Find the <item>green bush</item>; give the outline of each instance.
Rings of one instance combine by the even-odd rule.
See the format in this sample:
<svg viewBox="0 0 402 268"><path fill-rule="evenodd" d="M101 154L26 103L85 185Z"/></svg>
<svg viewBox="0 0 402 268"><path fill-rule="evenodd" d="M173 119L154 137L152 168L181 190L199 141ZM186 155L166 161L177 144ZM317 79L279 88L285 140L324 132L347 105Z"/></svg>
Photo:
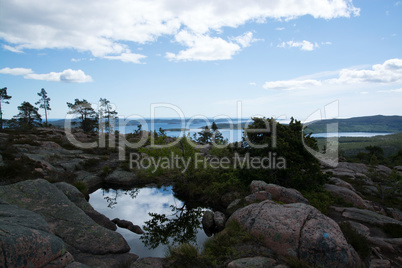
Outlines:
<svg viewBox="0 0 402 268"><path fill-rule="evenodd" d="M289 257L285 259L285 260L287 264L291 268L310 268L313 266L311 266L304 261L297 259L299 258L293 257Z"/></svg>
<svg viewBox="0 0 402 268"><path fill-rule="evenodd" d="M228 222L225 229L221 232L217 234L212 238L208 239L204 244L204 249L202 253L202 256L205 262L210 266L216 267L217 266L223 266L227 262L234 259L238 258L241 253L236 251L236 246L239 245L251 242L259 242L250 235L248 231L243 228L237 221L233 220Z"/></svg>
<svg viewBox="0 0 402 268"><path fill-rule="evenodd" d="M330 206L336 206L349 207L353 206L352 204L348 203L345 202L341 197L335 196L329 192L324 190L320 190L322 191L302 191L303 196L309 201L311 205L318 209L320 211L325 215L328 215Z"/></svg>
<svg viewBox="0 0 402 268"><path fill-rule="evenodd" d="M86 160L85 160L83 164L84 169L90 169L94 168L100 163L100 159L95 158L91 158Z"/></svg>
<svg viewBox="0 0 402 268"><path fill-rule="evenodd" d="M112 172L112 169L108 166L107 165L105 166L104 167L101 174L100 175L101 177L105 177Z"/></svg>
<svg viewBox="0 0 402 268"><path fill-rule="evenodd" d="M166 260L169 264L170 267L184 268L193 267L206 267L202 262L199 255L198 249L194 246L188 243L184 243L176 247L169 247L167 253Z"/></svg>
<svg viewBox="0 0 402 268"><path fill-rule="evenodd" d="M83 181L77 181L73 183L73 187L74 185L81 193L86 194L88 193L88 188L87 184Z"/></svg>

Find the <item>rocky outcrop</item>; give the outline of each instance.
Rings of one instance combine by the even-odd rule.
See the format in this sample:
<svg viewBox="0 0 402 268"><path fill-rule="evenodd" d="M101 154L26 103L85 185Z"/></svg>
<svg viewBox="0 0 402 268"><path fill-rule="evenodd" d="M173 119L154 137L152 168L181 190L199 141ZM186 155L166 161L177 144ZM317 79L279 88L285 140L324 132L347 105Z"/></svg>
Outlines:
<svg viewBox="0 0 402 268"><path fill-rule="evenodd" d="M356 207L361 208L367 209L369 207L363 199L357 194L353 191L347 188L339 186L329 184L325 184L325 190L326 190L339 197L343 199L345 203L349 203Z"/></svg>
<svg viewBox="0 0 402 268"><path fill-rule="evenodd" d="M86 200L83 194L75 187L70 184L63 182L58 183L53 184L66 195L68 199L72 202L89 216L93 220L98 224L104 227L113 231L117 229L116 225L108 218L102 214L93 209L93 208Z"/></svg>
<svg viewBox="0 0 402 268"><path fill-rule="evenodd" d="M386 208L386 211L387 215L399 221L402 221L402 211L398 210L400 209L392 208Z"/></svg>
<svg viewBox="0 0 402 268"><path fill-rule="evenodd" d="M333 207L333 209L341 213L343 218L350 220L356 221L365 224L363 223L368 224L376 226L383 226L386 224L392 224L401 225L402 227L402 222L392 218L379 214L369 210L356 208L352 207L345 208Z"/></svg>
<svg viewBox="0 0 402 268"><path fill-rule="evenodd" d="M269 201L263 201L263 202L247 206L234 212L228 221L236 220L255 237L261 239L265 246L282 256L287 256L296 257L313 265L329 267L359 267L361 263L359 257L353 248L348 244L339 227L333 220L320 213L317 209L306 204L300 203L282 205L273 203Z"/></svg>
<svg viewBox="0 0 402 268"><path fill-rule="evenodd" d="M46 147L29 145L30 144L17 144L13 146L22 154L22 157L38 163L42 166L42 174L47 175L51 172L55 172L59 173L67 171L71 172L75 170L79 166L83 160L83 152L79 150L67 150L61 147L57 144L53 142L45 142Z"/></svg>
<svg viewBox="0 0 402 268"><path fill-rule="evenodd" d="M121 253L128 252L130 248L125 240L120 234L105 228L99 225L90 218L79 206L87 209L80 204L83 198L78 196L76 191L62 183L57 186L46 181L38 178L38 180L29 180L10 185L0 187L0 195L2 199L9 203L34 212L40 215L48 224L49 232L61 238L64 242L68 251L72 253L74 257L84 254L90 255L92 259L96 259L103 258L107 255L111 255L117 257ZM138 258L138 256L131 254L122 254L129 256L126 258ZM68 198L73 200L77 198L76 202L78 206ZM28 244L35 240L31 239ZM79 258L75 258L79 261L82 262Z"/></svg>
<svg viewBox="0 0 402 268"><path fill-rule="evenodd" d="M38 214L7 203L0 199L0 267L40 267L59 263L58 267L63 267L73 261L71 254L67 252L63 241L58 237L51 233L50 228L46 221Z"/></svg>
<svg viewBox="0 0 402 268"><path fill-rule="evenodd" d="M285 204L294 203L302 203L309 204L308 200L305 198L303 196L300 192L294 189L288 188L273 184L268 184L262 181L252 181L251 186L250 184L251 192L253 193L257 193L263 191L264 191L270 194L273 200L285 203Z"/></svg>
<svg viewBox="0 0 402 268"><path fill-rule="evenodd" d="M205 210L202 220L202 224L204 231L207 235L207 236L211 236L214 233L219 232L224 229L226 221L226 215L223 213L219 211L214 212L207 210L206 212Z"/></svg>
<svg viewBox="0 0 402 268"><path fill-rule="evenodd" d="M134 263L138 258L138 256L134 254L127 253L123 254L112 254L98 255L94 255L86 253L78 253L74 255L74 256L76 260L89 266L90 267L103 267L107 268L112 267L127 267L130 263ZM66 267L69 268L71 267Z"/></svg>
<svg viewBox="0 0 402 268"><path fill-rule="evenodd" d="M389 260L381 259L374 259L370 261L370 263L369 268L390 268L391 266L391 264Z"/></svg>
<svg viewBox="0 0 402 268"><path fill-rule="evenodd" d="M332 169L328 169L324 170L324 171L332 173L333 177L344 178L354 179L359 178L367 178L366 174L370 171L368 168L365 164L359 163L339 162L337 166L336 167Z"/></svg>
<svg viewBox="0 0 402 268"><path fill-rule="evenodd" d="M338 178L332 177L329 179L331 183L337 186L349 189L350 190L355 192L356 191L353 186L349 183L344 181L344 180Z"/></svg>
<svg viewBox="0 0 402 268"><path fill-rule="evenodd" d="M114 223L118 226L122 228L128 229L129 230L137 234L144 234L144 232L139 225L135 225L130 221L124 220L118 219L120 218L116 218L111 221Z"/></svg>
<svg viewBox="0 0 402 268"><path fill-rule="evenodd" d="M79 171L78 171L75 173L77 177L76 178L77 181L84 181L87 186L90 192L98 187L103 183L103 179L99 176L93 173L88 172L83 170Z"/></svg>
<svg viewBox="0 0 402 268"><path fill-rule="evenodd" d="M218 232L224 229L226 221L226 217L225 214L219 211L215 211L217 212L214 212L214 218L213 216L215 227L215 231Z"/></svg>
<svg viewBox="0 0 402 268"><path fill-rule="evenodd" d="M214 231L214 214L212 211L208 210L206 211L205 211L203 215L202 222L203 229L206 234L208 237L212 236L212 235Z"/></svg>
<svg viewBox="0 0 402 268"><path fill-rule="evenodd" d="M272 200L272 198L271 194L265 191L257 191L245 197L245 201L249 204L257 202L259 202L267 200Z"/></svg>
<svg viewBox="0 0 402 268"><path fill-rule="evenodd" d="M230 268L245 268L249 267L262 268L266 268L275 267L276 261L275 259L264 257L248 257L250 258L245 258L237 259L229 263L227 267Z"/></svg>
<svg viewBox="0 0 402 268"><path fill-rule="evenodd" d="M136 178L135 174L131 172L119 169L114 171L105 178L104 181L105 183L119 185L132 185L136 183Z"/></svg>
<svg viewBox="0 0 402 268"><path fill-rule="evenodd" d="M142 258L138 259L135 263L132 264L130 268L161 268L165 267L166 261L164 258L148 257L146 258Z"/></svg>

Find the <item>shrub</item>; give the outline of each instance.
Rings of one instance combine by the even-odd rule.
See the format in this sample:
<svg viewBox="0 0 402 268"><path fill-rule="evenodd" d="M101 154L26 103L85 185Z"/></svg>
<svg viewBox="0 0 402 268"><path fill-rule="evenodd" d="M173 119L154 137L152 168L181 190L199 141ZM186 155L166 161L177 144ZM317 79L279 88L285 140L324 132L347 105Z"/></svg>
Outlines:
<svg viewBox="0 0 402 268"><path fill-rule="evenodd" d="M188 243L184 243L176 247L170 247L168 248L168 252L166 258L167 261L171 267L185 268L190 267L206 267L202 262L199 255L198 250L195 246Z"/></svg>
<svg viewBox="0 0 402 268"><path fill-rule="evenodd" d="M310 268L313 266L308 265L306 262L299 259L295 257L289 257L285 259L286 263L288 264L290 268Z"/></svg>
<svg viewBox="0 0 402 268"><path fill-rule="evenodd" d="M88 169L86 170L96 167L100 162L100 160L95 158L90 158L92 159L88 159L84 161L83 165L84 169Z"/></svg>
<svg viewBox="0 0 402 268"><path fill-rule="evenodd" d="M111 169L109 166L104 166L103 170L102 171L101 176L106 176L111 173L112 170Z"/></svg>
<svg viewBox="0 0 402 268"><path fill-rule="evenodd" d="M341 197L335 196L329 192L324 190L320 190L322 191L302 191L303 196L310 202L310 204L316 208L325 215L328 215L330 206L335 206L350 207L353 205L345 202Z"/></svg>
<svg viewBox="0 0 402 268"><path fill-rule="evenodd" d="M73 187L74 185L80 192L84 194L84 195L88 193L88 188L87 184L83 181L77 181L73 183Z"/></svg>
<svg viewBox="0 0 402 268"><path fill-rule="evenodd" d="M236 246L249 242L257 242L249 233L245 228L243 228L237 221L233 220L228 222L225 229L221 232L217 234L212 238L208 239L204 244L204 249L202 255L205 261L211 266L215 267L224 265L227 261L235 259L239 256L240 252L236 252Z"/></svg>

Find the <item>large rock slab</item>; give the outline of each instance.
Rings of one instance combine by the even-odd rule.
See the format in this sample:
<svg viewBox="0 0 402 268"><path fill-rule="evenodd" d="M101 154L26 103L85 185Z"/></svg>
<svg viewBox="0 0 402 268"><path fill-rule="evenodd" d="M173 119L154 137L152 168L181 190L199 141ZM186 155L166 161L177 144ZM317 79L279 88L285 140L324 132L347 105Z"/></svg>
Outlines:
<svg viewBox="0 0 402 268"><path fill-rule="evenodd" d="M253 204L238 210L232 214L228 221L236 220L252 234L255 238L261 238L264 245L280 255L296 257L313 265L329 267L359 267L361 263L359 257L353 248L348 244L336 222L322 214L312 206L300 203L282 205L273 203L267 200L257 204Z"/></svg>
<svg viewBox="0 0 402 268"><path fill-rule="evenodd" d="M71 201L88 215L92 219L97 223L102 226L108 229L115 231L118 230L116 226L109 218L98 212L87 202L84 196L77 188L70 184L63 182L53 184L65 194L70 201Z"/></svg>
<svg viewBox="0 0 402 268"><path fill-rule="evenodd" d="M338 211L341 212L343 217L347 219L359 222L364 223L370 224L376 226L382 226L389 223L394 224L402 225L402 222L397 220L390 217L385 216L366 209L352 208L334 208Z"/></svg>
<svg viewBox="0 0 402 268"><path fill-rule="evenodd" d="M237 259L235 260L230 262L227 267L230 268L245 268L249 267L258 268L268 268L275 267L276 261L273 259L265 257L247 257L249 258L245 258Z"/></svg>
<svg viewBox="0 0 402 268"><path fill-rule="evenodd" d="M264 191L270 194L272 198L272 200L279 201L287 204L292 203L302 203L309 204L309 201L305 198L303 196L300 192L294 189L290 188L286 188L278 185L272 184L268 184L263 181L252 181L251 186L250 184L251 192L253 193L257 193L262 194L258 192Z"/></svg>
<svg viewBox="0 0 402 268"><path fill-rule="evenodd" d="M0 267L40 267L54 263L63 263L64 265L58 267L63 267L74 260L72 256L66 251L64 243L60 238L50 233L50 227L41 216L31 211L23 209L17 206L8 204L0 200Z"/></svg>
<svg viewBox="0 0 402 268"><path fill-rule="evenodd" d="M103 183L103 179L97 175L86 171L81 170L83 171L78 171L75 173L77 177L76 178L77 181L81 181L85 182L88 187L89 191L91 191L95 189Z"/></svg>
<svg viewBox="0 0 402 268"><path fill-rule="evenodd" d="M118 169L114 171L105 178L105 183L117 185L131 185L135 184L136 180L136 178L135 174L131 172Z"/></svg>
<svg viewBox="0 0 402 268"><path fill-rule="evenodd" d="M347 188L334 185L330 184L325 184L325 190L329 191L330 192L336 196L340 197L347 203L349 203L356 207L366 209L370 207L366 204L366 203L358 194L351 190Z"/></svg>
<svg viewBox="0 0 402 268"><path fill-rule="evenodd" d="M339 162L338 164L339 165L334 168L330 168L322 170L325 172L331 172L333 177L342 178L347 178L353 180L357 179L361 179L367 183L368 183L372 184L372 180L367 177L367 174L369 174L369 170L368 166L362 163Z"/></svg>
<svg viewBox="0 0 402 268"><path fill-rule="evenodd" d="M166 261L164 258L150 257L146 257L148 258L143 258L139 259L134 263L129 267L131 268L161 268L166 267Z"/></svg>
<svg viewBox="0 0 402 268"><path fill-rule="evenodd" d="M10 204L14 204L39 214L46 220L49 225L51 232L62 238L65 243L82 252L94 254L123 253L130 250L128 244L120 234L107 229L97 224L78 207L72 202L68 198L65 194L54 185L42 179L36 180L29 180L10 185L0 187L0 196Z"/></svg>
<svg viewBox="0 0 402 268"><path fill-rule="evenodd" d="M356 191L353 186L349 183L345 182L345 181L338 178L332 177L329 179L331 183L335 184L336 186L343 187L355 192Z"/></svg>

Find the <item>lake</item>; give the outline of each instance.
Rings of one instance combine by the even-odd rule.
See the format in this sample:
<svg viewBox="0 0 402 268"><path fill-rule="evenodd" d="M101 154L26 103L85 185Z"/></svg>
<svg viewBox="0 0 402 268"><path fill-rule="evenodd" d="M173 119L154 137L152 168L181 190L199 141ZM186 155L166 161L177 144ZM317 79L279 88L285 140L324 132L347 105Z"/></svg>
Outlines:
<svg viewBox="0 0 402 268"><path fill-rule="evenodd" d="M362 132L339 132L337 133L320 133L312 134L311 136L316 138L320 138L339 137L372 137L382 135L388 135L393 133L388 133Z"/></svg>
<svg viewBox="0 0 402 268"><path fill-rule="evenodd" d="M182 126L178 123L174 123L170 124L166 123L155 123L152 129L150 124L145 126L144 130L154 129L159 130L159 128L166 130L166 135L173 137L185 136L190 135L192 138L194 134L202 131L201 127L205 126L205 122L199 122L197 123L186 126L187 130L183 131L169 131L169 129L178 129ZM371 137L379 135L388 135L393 133L369 132L339 132L337 133L316 133L310 136L317 138L342 137ZM225 139L230 143L242 141L243 133L243 129L233 129L223 128L219 130ZM135 126L125 126L123 133L132 133L139 127ZM241 122L248 122L245 120Z"/></svg>
<svg viewBox="0 0 402 268"><path fill-rule="evenodd" d="M172 220L172 225L175 225L174 220L178 218L172 210L172 206L179 209L183 208L184 202L174 197L172 187L168 187L158 188L154 187L134 188L128 190L118 189L100 189L90 194L89 202L95 210L101 213L111 219L117 218L131 221L134 225L138 225L144 230L145 223L153 218L148 213L156 213L160 215L166 215L166 217ZM169 244L173 244L176 239L193 238L193 244L195 243L201 248L207 237L201 226L201 221L203 210L188 209L183 212L188 218L193 217L191 223L197 222L200 224L189 224L186 229L174 230L166 235L168 244L161 243L153 249L146 247L140 235L123 228L118 227L117 231L125 238L131 249L130 252L134 253L142 257L164 257ZM160 236L156 233L156 239L162 239L162 231Z"/></svg>

